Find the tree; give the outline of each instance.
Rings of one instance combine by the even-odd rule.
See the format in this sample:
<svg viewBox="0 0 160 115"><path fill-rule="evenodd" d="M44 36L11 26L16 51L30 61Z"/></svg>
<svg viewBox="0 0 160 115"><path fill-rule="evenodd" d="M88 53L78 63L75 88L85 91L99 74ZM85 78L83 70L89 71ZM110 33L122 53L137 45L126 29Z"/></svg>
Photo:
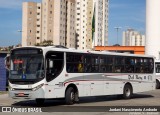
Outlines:
<svg viewBox="0 0 160 115"><path fill-rule="evenodd" d="M35 46L53 46L53 41L51 40L44 40L43 42L35 44Z"/></svg>
<svg viewBox="0 0 160 115"><path fill-rule="evenodd" d="M112 46L121 46L119 44L115 44Z"/></svg>

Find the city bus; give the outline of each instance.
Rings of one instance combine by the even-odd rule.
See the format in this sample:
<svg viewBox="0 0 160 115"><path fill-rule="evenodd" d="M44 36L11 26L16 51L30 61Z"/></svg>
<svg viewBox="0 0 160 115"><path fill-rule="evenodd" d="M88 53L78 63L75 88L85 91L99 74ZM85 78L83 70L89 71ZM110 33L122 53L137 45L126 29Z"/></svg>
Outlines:
<svg viewBox="0 0 160 115"><path fill-rule="evenodd" d="M53 46L41 47L33 46L31 47L26 47L16 48L12 50L11 49L10 58L9 87L9 96L14 99L20 98L23 99L35 99L38 104L43 104L46 99L64 99L67 104L73 104L79 101L79 97L97 96L114 95L121 95L123 98L128 99L132 97L133 93L137 93L142 92L153 90L155 89L155 70L154 68L155 64L154 57L152 56L139 55L120 53L97 51L82 50L70 49L65 47L57 46Z"/></svg>
<svg viewBox="0 0 160 115"><path fill-rule="evenodd" d="M155 62L156 74L156 89L159 89L160 87L160 60L156 60Z"/></svg>

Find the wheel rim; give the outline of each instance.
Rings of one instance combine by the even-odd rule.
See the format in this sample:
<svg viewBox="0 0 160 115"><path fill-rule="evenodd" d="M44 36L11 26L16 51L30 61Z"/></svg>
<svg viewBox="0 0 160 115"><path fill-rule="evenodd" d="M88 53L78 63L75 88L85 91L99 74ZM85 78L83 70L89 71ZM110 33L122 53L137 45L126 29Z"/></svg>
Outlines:
<svg viewBox="0 0 160 115"><path fill-rule="evenodd" d="M128 88L124 91L127 93L125 93L127 97L129 97L131 93L130 89Z"/></svg>
<svg viewBox="0 0 160 115"><path fill-rule="evenodd" d="M158 87L157 81L156 80L156 90Z"/></svg>
<svg viewBox="0 0 160 115"><path fill-rule="evenodd" d="M73 102L75 98L75 95L73 91L72 90L70 97Z"/></svg>
<svg viewBox="0 0 160 115"><path fill-rule="evenodd" d="M160 88L159 87L159 83L156 79L156 89Z"/></svg>

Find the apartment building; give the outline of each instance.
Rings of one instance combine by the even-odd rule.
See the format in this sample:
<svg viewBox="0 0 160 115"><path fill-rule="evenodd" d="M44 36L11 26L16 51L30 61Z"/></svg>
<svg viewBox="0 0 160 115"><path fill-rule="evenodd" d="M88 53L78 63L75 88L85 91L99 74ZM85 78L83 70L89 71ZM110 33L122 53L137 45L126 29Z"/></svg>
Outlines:
<svg viewBox="0 0 160 115"><path fill-rule="evenodd" d="M123 32L123 38L122 43L123 41L122 45L125 46L145 46L145 35L141 34L140 32L136 31L133 29L127 29L127 30Z"/></svg>
<svg viewBox="0 0 160 115"><path fill-rule="evenodd" d="M29 46L34 45L41 42L42 40L41 36L42 30L41 26L42 26L41 20L42 18L41 19L42 14L41 11L42 5L41 3L29 2L24 2L23 5L23 14L22 19L23 17L22 21L23 19L22 26L22 46Z"/></svg>
<svg viewBox="0 0 160 115"><path fill-rule="evenodd" d="M37 44L46 40L52 40L54 45L62 45L70 48L85 49L91 49L95 46L104 46L108 45L108 0L42 0L42 3L38 3L30 2L23 3L23 19L22 46L28 46ZM31 14L29 13L32 12Z"/></svg>
<svg viewBox="0 0 160 115"><path fill-rule="evenodd" d="M80 49L91 49L95 46L104 46L108 45L108 7L109 1L107 0L76 0L76 30L77 48Z"/></svg>
<svg viewBox="0 0 160 115"><path fill-rule="evenodd" d="M76 46L76 41L75 36L76 38L75 23L75 11L76 13L75 8L75 4L76 6L75 2L76 4L75 0L66 0L66 12L67 10L66 19L67 17L66 24L66 35L65 40L66 38L65 42L65 46L69 48L75 48Z"/></svg>
<svg viewBox="0 0 160 115"><path fill-rule="evenodd" d="M27 2L23 3L23 26L22 31L23 29L22 36L22 46L29 46L34 45L38 43L42 42L46 40L50 40L54 42L52 43L55 45L62 45L67 47L71 47L75 48L75 15L74 17L75 11L75 0L42 0L42 3Z"/></svg>
<svg viewBox="0 0 160 115"><path fill-rule="evenodd" d="M95 44L94 42L95 45L93 46L104 46L108 45L108 7L109 3L108 5L108 0L95 0L94 7L95 5L95 39L94 37L95 41L94 40Z"/></svg>

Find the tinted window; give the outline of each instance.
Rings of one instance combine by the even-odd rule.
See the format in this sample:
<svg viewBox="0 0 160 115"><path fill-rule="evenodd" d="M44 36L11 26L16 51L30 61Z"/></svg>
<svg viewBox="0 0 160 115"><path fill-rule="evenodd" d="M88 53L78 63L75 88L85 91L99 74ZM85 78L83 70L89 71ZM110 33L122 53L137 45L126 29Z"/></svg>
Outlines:
<svg viewBox="0 0 160 115"><path fill-rule="evenodd" d="M46 78L47 82L51 81L52 80L58 76L62 71L64 66L64 53L62 52L48 52L46 55Z"/></svg>

